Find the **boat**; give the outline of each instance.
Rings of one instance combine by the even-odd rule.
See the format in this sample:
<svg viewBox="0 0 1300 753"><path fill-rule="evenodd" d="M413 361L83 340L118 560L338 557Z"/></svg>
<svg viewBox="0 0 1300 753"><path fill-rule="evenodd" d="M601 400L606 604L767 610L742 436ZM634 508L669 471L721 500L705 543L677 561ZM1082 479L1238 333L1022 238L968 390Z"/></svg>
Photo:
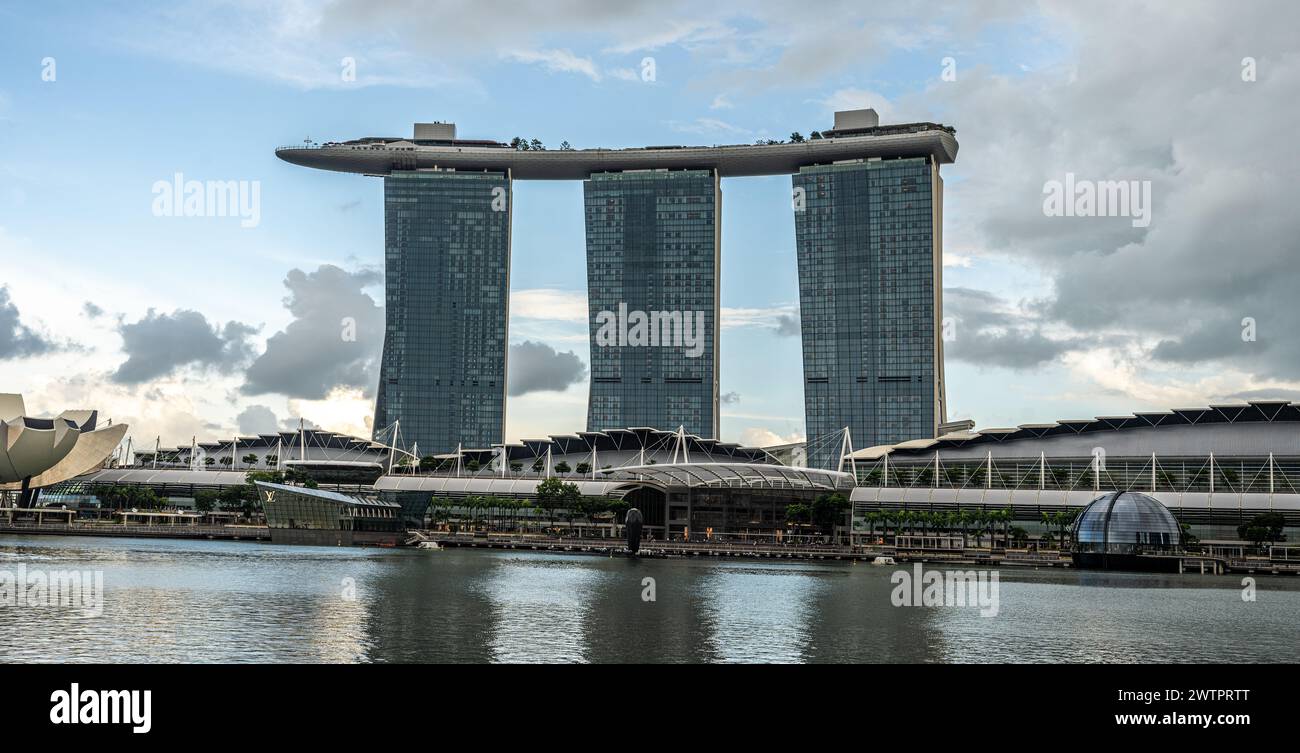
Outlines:
<svg viewBox="0 0 1300 753"><path fill-rule="evenodd" d="M427 550L440 550L443 548L435 541L426 540L418 542L417 548Z"/></svg>
<svg viewBox="0 0 1300 753"><path fill-rule="evenodd" d="M894 558L889 556L878 556L873 559L872 564L879 566L892 566L897 564Z"/></svg>

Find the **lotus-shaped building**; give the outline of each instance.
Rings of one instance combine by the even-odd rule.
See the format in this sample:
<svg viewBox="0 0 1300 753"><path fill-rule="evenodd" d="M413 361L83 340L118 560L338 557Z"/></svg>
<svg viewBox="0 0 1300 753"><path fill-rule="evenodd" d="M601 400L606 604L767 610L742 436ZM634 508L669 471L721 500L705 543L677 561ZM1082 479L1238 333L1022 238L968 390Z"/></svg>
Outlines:
<svg viewBox="0 0 1300 753"><path fill-rule="evenodd" d="M97 430L97 412L90 410L66 411L53 418L36 418L27 416L22 395L0 393L0 491L21 491L20 504L30 507L39 489L66 480L93 469L110 455L125 435L128 427L125 423Z"/></svg>

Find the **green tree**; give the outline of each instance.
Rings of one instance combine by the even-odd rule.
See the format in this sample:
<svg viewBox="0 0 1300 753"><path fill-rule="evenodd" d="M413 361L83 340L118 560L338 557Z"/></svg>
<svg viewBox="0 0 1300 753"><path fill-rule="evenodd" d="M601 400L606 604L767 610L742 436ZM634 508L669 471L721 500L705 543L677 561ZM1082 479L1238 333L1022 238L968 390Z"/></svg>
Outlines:
<svg viewBox="0 0 1300 753"><path fill-rule="evenodd" d="M591 465L585 462L581 462L576 465L575 472L580 475L587 475L591 470Z"/></svg>
<svg viewBox="0 0 1300 753"><path fill-rule="evenodd" d="M800 133L796 131L791 134L789 140L793 143L802 143L806 140Z"/></svg>
<svg viewBox="0 0 1300 753"><path fill-rule="evenodd" d="M555 465L555 472L562 475L567 475L571 471L571 467L569 466L567 462L562 460Z"/></svg>
<svg viewBox="0 0 1300 753"><path fill-rule="evenodd" d="M197 490L194 495L195 509L200 512L211 512L215 507L217 496L215 492L208 490Z"/></svg>
<svg viewBox="0 0 1300 753"><path fill-rule="evenodd" d="M606 509L615 515L615 522L621 523L625 521L625 515L631 506L626 500L615 497L605 500Z"/></svg>
<svg viewBox="0 0 1300 753"><path fill-rule="evenodd" d="M835 531L835 524L844 522L844 513L853 507L843 495L838 492L833 492L828 494L820 494L813 502L813 520L824 533L830 533Z"/></svg>
<svg viewBox="0 0 1300 753"><path fill-rule="evenodd" d="M240 460L249 468L256 466L259 460L259 456L252 453L244 455Z"/></svg>
<svg viewBox="0 0 1300 753"><path fill-rule="evenodd" d="M537 485L536 496L537 506L547 512L548 518L553 519L554 513L557 509L571 510L582 497L576 484L565 482L553 477L544 480Z"/></svg>
<svg viewBox="0 0 1300 753"><path fill-rule="evenodd" d="M586 496L580 496L576 504L576 509L586 518L589 523L595 524L595 516L608 511L609 509L609 502L605 498Z"/></svg>
<svg viewBox="0 0 1300 753"><path fill-rule="evenodd" d="M1249 522L1238 527L1238 537L1244 540L1249 540L1258 545L1266 541L1271 542L1286 540L1283 530L1285 523L1285 517L1279 512L1269 512L1256 515Z"/></svg>

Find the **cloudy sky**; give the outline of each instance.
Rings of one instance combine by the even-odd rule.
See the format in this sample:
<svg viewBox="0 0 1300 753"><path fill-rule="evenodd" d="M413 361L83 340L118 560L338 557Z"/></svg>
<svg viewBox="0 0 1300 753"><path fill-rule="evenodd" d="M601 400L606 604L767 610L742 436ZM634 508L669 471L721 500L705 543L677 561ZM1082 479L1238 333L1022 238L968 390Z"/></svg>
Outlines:
<svg viewBox="0 0 1300 753"><path fill-rule="evenodd" d="M1300 13L1293 2L894 2L763 3L564 0L513 2L288 2L49 3L0 7L0 392L25 392L32 413L90 406L131 425L137 442L180 443L307 422L367 435L383 327L381 181L296 168L273 157L277 145L409 133L413 121L454 120L462 137L506 140L519 136L580 147L744 143L829 127L835 109L874 106L885 122L936 121L955 126L961 147L957 163L946 167L944 310L951 320L947 368L950 415L991 427L1275 396L1300 399L1300 248L1292 131L1300 121ZM726 440L770 443L804 436L790 178L725 179L723 236L722 431ZM508 439L584 429L588 359L580 183L516 183ZM155 216L153 184L183 178L258 182L261 210L253 227L235 217ZM1048 216L1045 186L1070 174L1078 181L1133 181L1150 189L1149 224L1124 216ZM355 342L338 337L341 317L355 321Z"/></svg>

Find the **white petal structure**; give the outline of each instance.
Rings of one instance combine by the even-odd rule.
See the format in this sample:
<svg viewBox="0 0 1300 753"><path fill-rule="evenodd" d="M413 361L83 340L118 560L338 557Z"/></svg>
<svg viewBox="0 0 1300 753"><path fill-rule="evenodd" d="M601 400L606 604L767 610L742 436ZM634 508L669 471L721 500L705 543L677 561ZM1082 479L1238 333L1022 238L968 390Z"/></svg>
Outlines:
<svg viewBox="0 0 1300 753"><path fill-rule="evenodd" d="M26 417L24 401L20 395L0 393L0 490L20 489L26 479L30 488L39 488L63 481L90 470L107 458L125 435L127 425L121 424L103 429L96 429L97 412L93 411L67 411L52 419Z"/></svg>

